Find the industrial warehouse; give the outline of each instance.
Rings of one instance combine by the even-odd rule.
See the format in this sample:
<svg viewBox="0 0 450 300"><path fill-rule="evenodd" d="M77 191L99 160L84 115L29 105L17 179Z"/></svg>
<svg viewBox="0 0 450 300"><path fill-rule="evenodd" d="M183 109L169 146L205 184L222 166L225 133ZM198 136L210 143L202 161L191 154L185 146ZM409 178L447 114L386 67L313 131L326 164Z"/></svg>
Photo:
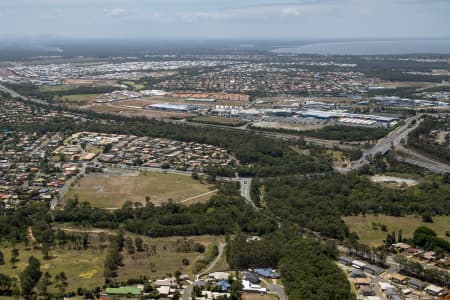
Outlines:
<svg viewBox="0 0 450 300"><path fill-rule="evenodd" d="M162 111L179 112L192 112L198 109L197 108L197 107L192 105L178 104L163 103L160 103L156 104L149 105L145 108L149 109Z"/></svg>
<svg viewBox="0 0 450 300"><path fill-rule="evenodd" d="M268 121L284 123L296 123L323 124L328 123L348 126L371 127L377 127L390 128L398 124L399 118L397 117L372 115L350 113L339 111L305 110L300 110L293 108L263 109L247 108L228 106L217 106L209 112L214 115L224 117L230 117L250 121Z"/></svg>

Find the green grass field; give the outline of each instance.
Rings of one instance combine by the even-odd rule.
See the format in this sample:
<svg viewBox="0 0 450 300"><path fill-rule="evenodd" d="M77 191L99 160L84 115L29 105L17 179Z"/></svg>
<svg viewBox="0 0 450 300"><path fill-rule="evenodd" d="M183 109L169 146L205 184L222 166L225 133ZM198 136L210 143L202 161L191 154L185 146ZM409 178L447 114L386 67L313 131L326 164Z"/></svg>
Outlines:
<svg viewBox="0 0 450 300"><path fill-rule="evenodd" d="M65 95L61 97L55 97L56 102L57 101L66 102L76 103L77 102L84 102L84 101L98 97L101 94L75 94L73 95Z"/></svg>
<svg viewBox="0 0 450 300"><path fill-rule="evenodd" d="M80 201L89 201L93 207L106 208L120 208L125 202L129 200L133 202L145 202L145 197L150 195L152 203L159 204L163 203L171 199L175 202L183 202L184 200L191 199L185 203L190 204L201 201L206 202L214 193L203 195L211 191L210 185L204 184L194 180L188 176L151 172L143 172L136 176L132 175L90 174L85 176L74 185L65 196L65 200L77 195Z"/></svg>
<svg viewBox="0 0 450 300"><path fill-rule="evenodd" d="M91 289L104 284L103 270L104 266L104 259L106 251L102 252L96 249L80 250L72 250L56 248L50 252L52 259L48 260L44 260L41 251L37 249L26 250L23 245L18 245L19 253L19 261L16 265L17 267L13 269L10 261L12 245L1 244L0 248L5 257L5 265L0 265L0 273L12 276L17 276L26 267L30 256L36 257L41 263L41 271L44 272L48 271L53 277L61 272L65 272L69 283L67 291L75 290L79 287ZM57 291L51 287L50 291Z"/></svg>
<svg viewBox="0 0 450 300"><path fill-rule="evenodd" d="M141 90L145 88L145 85L143 84L139 84L133 81L124 81L123 83L126 85L132 86L133 90L137 91Z"/></svg>
<svg viewBox="0 0 450 300"><path fill-rule="evenodd" d="M361 243L371 246L378 246L382 245L383 241L386 237L387 233L394 231L398 234L398 230L402 229L402 236L405 238L411 238L415 229L421 226L426 226L436 231L439 237L445 238L450 242L450 238L445 236L445 232L450 230L450 216L439 216L433 217L433 223L424 223L420 216L395 217L382 215L376 216L370 215L366 215L366 217L360 216L342 217L344 221L350 229L351 232L355 232L358 234ZM379 228L375 230L372 225L373 222L387 225L387 232L383 231Z"/></svg>

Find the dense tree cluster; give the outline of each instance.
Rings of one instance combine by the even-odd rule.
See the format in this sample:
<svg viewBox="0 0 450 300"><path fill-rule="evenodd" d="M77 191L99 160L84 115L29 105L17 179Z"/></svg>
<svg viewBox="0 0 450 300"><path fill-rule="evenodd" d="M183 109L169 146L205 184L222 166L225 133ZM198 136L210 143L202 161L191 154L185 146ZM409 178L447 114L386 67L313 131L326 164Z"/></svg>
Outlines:
<svg viewBox="0 0 450 300"><path fill-rule="evenodd" d="M156 237L163 236L215 234L227 234L242 230L246 232L263 233L273 231L277 224L264 213L255 211L239 197L228 196L221 194L214 196L207 204L195 204L191 206L185 206L180 204L168 203L161 206L148 205L142 208L136 208L130 203L126 204L120 209L113 211L108 211L90 207L89 203L79 203L75 200L69 201L64 210L54 212L55 222L69 222L92 225L97 227L116 228L123 223L123 228L131 232Z"/></svg>
<svg viewBox="0 0 450 300"><path fill-rule="evenodd" d="M386 136L389 130L384 128L366 128L349 126L332 125L326 126L320 129L303 132L305 135L328 140L351 141L358 141L377 140Z"/></svg>
<svg viewBox="0 0 450 300"><path fill-rule="evenodd" d="M287 292L290 299L334 299L355 299L350 290L349 283L345 275L332 260L336 258L335 244L326 243L323 244L309 237L299 235L299 231L291 227L286 230L280 230L271 234L263 236L262 241L247 241L245 236L238 236L230 242L227 251L227 258L232 268L241 269L261 267L279 268Z"/></svg>
<svg viewBox="0 0 450 300"><path fill-rule="evenodd" d="M31 256L28 261L28 265L19 275L22 294L26 299L31 299L33 294L33 290L36 286L40 279L42 275L40 268L40 262L35 257Z"/></svg>
<svg viewBox="0 0 450 300"><path fill-rule="evenodd" d="M438 62L432 63L427 63L410 60L400 60L395 57L385 57L385 59L369 59L366 57L351 57L348 63L352 62L357 64L355 70L363 73L369 77L374 77L383 79L387 81L404 81L427 82L440 82L443 80L448 80L450 76L438 76L407 73L408 72L430 72L434 69L438 69L443 66Z"/></svg>
<svg viewBox="0 0 450 300"><path fill-rule="evenodd" d="M423 153L431 156L437 159L445 162L450 164L450 142L448 138L442 143L437 142L436 137L432 135L432 132L441 130L444 131L448 131L450 127L450 123L448 118L435 118L428 115L422 122L414 131L410 133L408 140L408 146L418 150Z"/></svg>
<svg viewBox="0 0 450 300"><path fill-rule="evenodd" d="M61 97L69 95L99 94L109 93L118 89L112 86L79 86L62 90L63 89L53 90L43 90L36 86L30 83L24 83L22 84L9 84L8 86L15 91L20 94L26 96L34 98L43 99L48 101L52 101L54 97Z"/></svg>
<svg viewBox="0 0 450 300"><path fill-rule="evenodd" d="M264 131L279 132L293 135L306 136L329 140L335 140L348 142L355 141L368 141L377 140L386 136L389 130L384 128L366 128L350 126L340 125L327 125L322 128L318 129L304 131L300 131L292 129L278 128L264 128ZM259 129L258 127L250 126L255 129Z"/></svg>
<svg viewBox="0 0 450 300"><path fill-rule="evenodd" d="M269 179L264 180L265 194L264 198L268 209L282 220L287 220L318 232L326 236L341 239L348 237L348 230L339 216L372 213L381 213L394 216L429 213L435 215L450 214L450 186L444 178L436 178L431 182L425 182L416 186L405 189L387 189L373 183L368 179L354 174L344 175L335 174L308 178L300 177L288 177Z"/></svg>
<svg viewBox="0 0 450 300"><path fill-rule="evenodd" d="M15 288L16 282L15 278L9 276L4 274L0 273L0 296L11 296L13 293L13 289Z"/></svg>
<svg viewBox="0 0 450 300"><path fill-rule="evenodd" d="M124 247L125 239L122 231L116 236L110 236L110 245L108 249L108 252L106 256L104 265L105 269L104 270L104 274L107 284L116 276L117 269L122 265L122 260L123 258L121 252Z"/></svg>
<svg viewBox="0 0 450 300"><path fill-rule="evenodd" d="M450 243L444 239L437 237L436 232L429 228L425 227L420 227L415 230L412 241L414 245L421 247L427 250L433 250L437 252L450 252Z"/></svg>

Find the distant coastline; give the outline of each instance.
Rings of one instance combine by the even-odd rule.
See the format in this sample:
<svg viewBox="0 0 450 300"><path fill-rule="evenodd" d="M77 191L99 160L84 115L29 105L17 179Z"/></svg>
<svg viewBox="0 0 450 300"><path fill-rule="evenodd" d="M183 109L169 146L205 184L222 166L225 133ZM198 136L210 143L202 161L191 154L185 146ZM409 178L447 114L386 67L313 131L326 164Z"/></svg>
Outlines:
<svg viewBox="0 0 450 300"><path fill-rule="evenodd" d="M450 54L450 38L448 39L428 39L382 40L371 40L328 42L323 42L311 43L299 46L278 48L272 51L276 53L314 54L331 55L385 55L408 54Z"/></svg>

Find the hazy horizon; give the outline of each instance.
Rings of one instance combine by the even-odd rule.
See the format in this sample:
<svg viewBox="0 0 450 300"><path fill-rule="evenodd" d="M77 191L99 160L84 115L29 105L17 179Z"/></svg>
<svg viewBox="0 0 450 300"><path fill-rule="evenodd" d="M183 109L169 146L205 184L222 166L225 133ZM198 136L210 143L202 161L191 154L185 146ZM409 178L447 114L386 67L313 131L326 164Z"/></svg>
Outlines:
<svg viewBox="0 0 450 300"><path fill-rule="evenodd" d="M442 0L289 0L285 1L263 0L249 0L245 1L229 0L163 0L39 0L0 1L0 35L4 38L62 38L66 39L79 38L125 39L202 40L230 39L239 40L275 40L322 39L365 39L414 38L447 38L448 33L443 33L443 28L450 28L450 2Z"/></svg>

